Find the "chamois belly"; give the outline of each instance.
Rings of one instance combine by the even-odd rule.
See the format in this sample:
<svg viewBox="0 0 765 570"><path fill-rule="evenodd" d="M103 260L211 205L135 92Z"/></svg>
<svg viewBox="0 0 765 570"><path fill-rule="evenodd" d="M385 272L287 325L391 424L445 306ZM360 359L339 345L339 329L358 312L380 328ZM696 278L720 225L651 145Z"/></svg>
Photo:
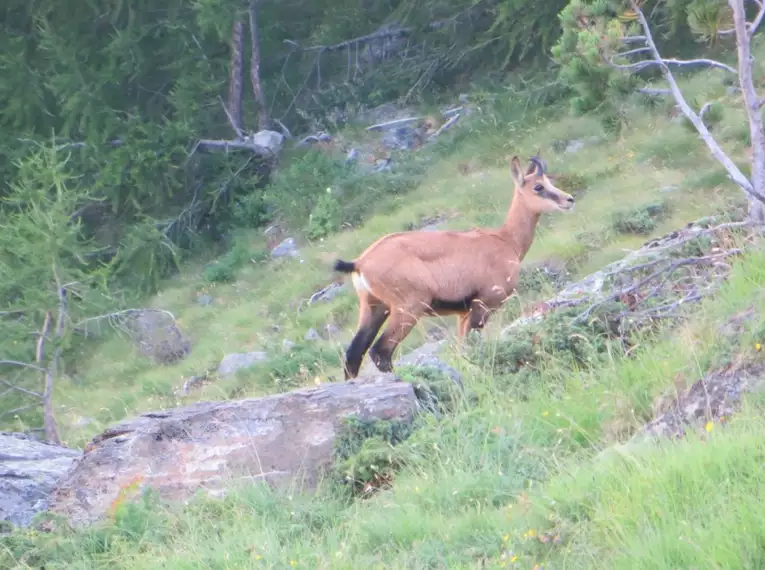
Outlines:
<svg viewBox="0 0 765 570"><path fill-rule="evenodd" d="M512 293L515 289L516 279L495 277L484 283L471 283L468 287L462 286L463 291L470 291L462 296L458 294L449 295L447 291L435 294L429 304L432 310L428 313L440 316L464 313L470 310L474 301L478 301L490 308L499 308Z"/></svg>
<svg viewBox="0 0 765 570"><path fill-rule="evenodd" d="M428 312L435 315L442 316L457 313L466 313L470 308L472 303L477 297L477 293L473 293L460 299L449 299L434 297L431 301L430 306L432 310Z"/></svg>

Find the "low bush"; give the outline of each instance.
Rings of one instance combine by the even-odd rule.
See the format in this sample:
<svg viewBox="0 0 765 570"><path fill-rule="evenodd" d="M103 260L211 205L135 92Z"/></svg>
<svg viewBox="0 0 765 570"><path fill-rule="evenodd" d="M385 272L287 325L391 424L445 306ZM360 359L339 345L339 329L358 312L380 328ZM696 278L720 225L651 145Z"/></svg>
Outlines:
<svg viewBox="0 0 765 570"><path fill-rule="evenodd" d="M613 216L612 226L615 231L624 234L631 234L648 235L655 229L659 222L663 219L671 212L667 202L653 202L655 203L645 204L633 209L618 212Z"/></svg>

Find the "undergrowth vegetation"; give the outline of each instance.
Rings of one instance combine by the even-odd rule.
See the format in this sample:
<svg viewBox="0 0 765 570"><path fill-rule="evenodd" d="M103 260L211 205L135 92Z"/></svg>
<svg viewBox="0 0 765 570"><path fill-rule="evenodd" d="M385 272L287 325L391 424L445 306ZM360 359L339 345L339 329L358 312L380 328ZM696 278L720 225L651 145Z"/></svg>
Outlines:
<svg viewBox="0 0 765 570"><path fill-rule="evenodd" d="M7 567L94 568L107 563L117 568L152 568L160 558L167 567L372 568L535 568L750 568L762 565L760 508L752 498L764 493L762 397L750 398L738 415L689 434L683 441L611 446L613 441L623 441L651 415L652 400L672 386L674 373L696 379L723 365L732 352L736 359L763 362L757 347L765 334L765 320L757 313L736 334L721 341L718 326L748 307L761 304L765 275L765 253L759 248L736 262L731 278L718 295L701 304L690 319L636 346L627 354L618 350L606 351L586 366L572 367L564 345L552 350L544 371L529 382L525 396L508 389L501 375L470 361L453 358L472 394L453 392L448 414L423 414L413 427L383 422L368 424L350 422L337 444L337 471L324 481L315 495L303 495L298 488L276 491L260 485L232 489L224 499L196 498L188 506L168 510L149 492L139 502L122 504L106 524L75 533L60 521L51 520L53 535L29 529L2 538L0 560Z"/></svg>

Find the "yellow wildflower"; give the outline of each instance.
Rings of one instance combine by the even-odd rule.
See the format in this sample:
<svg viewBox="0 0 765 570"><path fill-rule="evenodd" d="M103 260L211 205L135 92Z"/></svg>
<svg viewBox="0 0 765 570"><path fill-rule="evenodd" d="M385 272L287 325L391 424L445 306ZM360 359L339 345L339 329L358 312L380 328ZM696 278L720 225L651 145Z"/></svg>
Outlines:
<svg viewBox="0 0 765 570"><path fill-rule="evenodd" d="M711 432L713 429L713 423L714 422L711 421L707 422L705 428L707 432Z"/></svg>
<svg viewBox="0 0 765 570"><path fill-rule="evenodd" d="M755 345L755 349L756 351L760 351L761 349L761 345L760 343L756 343Z"/></svg>
<svg viewBox="0 0 765 570"><path fill-rule="evenodd" d="M547 416L549 415L549 412L545 410L545 411L542 412L542 415L546 417Z"/></svg>

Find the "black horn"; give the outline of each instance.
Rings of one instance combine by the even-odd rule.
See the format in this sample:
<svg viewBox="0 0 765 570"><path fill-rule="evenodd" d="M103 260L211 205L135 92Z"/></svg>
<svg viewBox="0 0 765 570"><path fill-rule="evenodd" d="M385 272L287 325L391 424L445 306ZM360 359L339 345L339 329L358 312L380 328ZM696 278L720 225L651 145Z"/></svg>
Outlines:
<svg viewBox="0 0 765 570"><path fill-rule="evenodd" d="M546 173L547 169L547 165L545 160L541 159L538 152L537 154L529 159L532 164L536 167L537 175L541 176L542 174Z"/></svg>

